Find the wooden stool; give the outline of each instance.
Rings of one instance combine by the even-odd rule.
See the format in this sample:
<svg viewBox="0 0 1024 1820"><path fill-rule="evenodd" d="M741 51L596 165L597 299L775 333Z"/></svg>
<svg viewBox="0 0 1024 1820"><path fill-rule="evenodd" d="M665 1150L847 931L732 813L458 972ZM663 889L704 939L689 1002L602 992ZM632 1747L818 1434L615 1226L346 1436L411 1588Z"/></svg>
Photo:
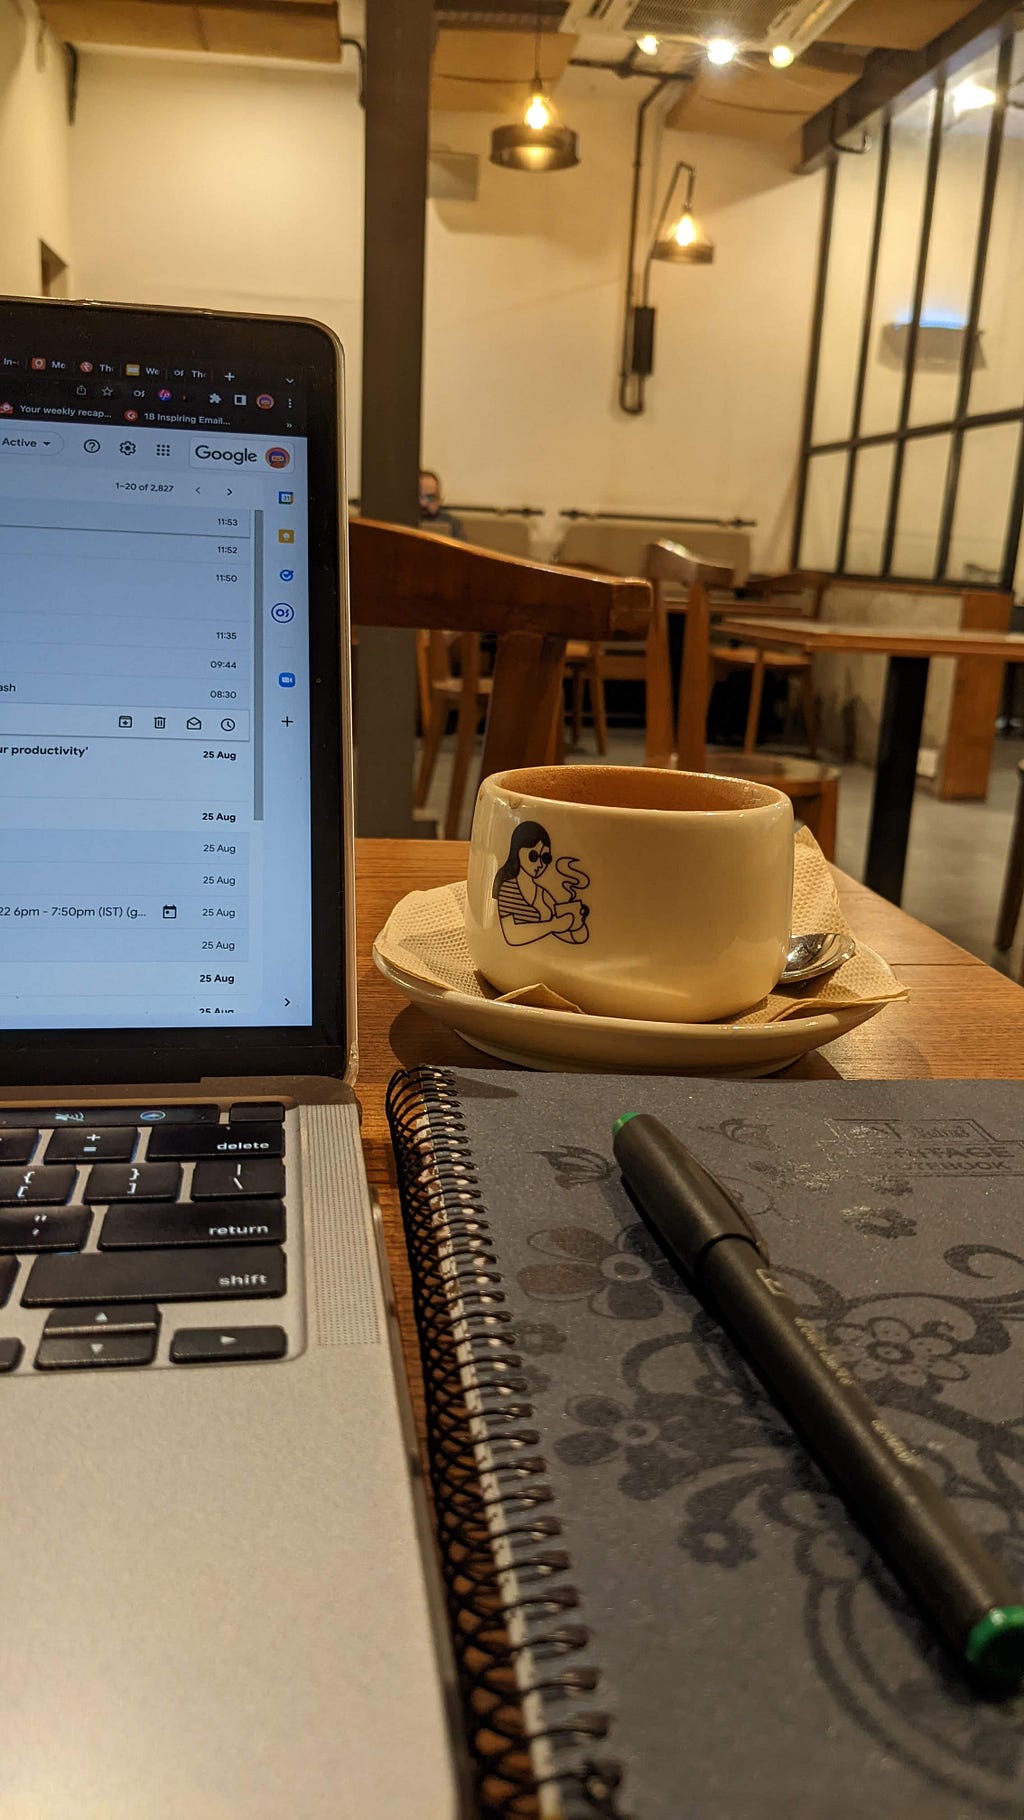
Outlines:
<svg viewBox="0 0 1024 1820"><path fill-rule="evenodd" d="M647 574L653 585L652 613L648 638L646 763L749 779L768 784L789 797L830 861L835 854L839 769L816 760L751 751L706 747L705 730L712 671L711 614L708 586L729 586L730 571L704 562L681 546L660 542L648 547ZM663 589L666 582L686 591L686 626L676 722L673 729L666 610Z"/></svg>
<svg viewBox="0 0 1024 1820"><path fill-rule="evenodd" d="M759 753L741 753L728 748L711 748L707 750L706 770L714 775L738 776L771 786L789 797L797 814L813 835L827 860L835 860L839 773L838 768L813 760Z"/></svg>
<svg viewBox="0 0 1024 1820"><path fill-rule="evenodd" d="M566 645L564 664L565 673L571 684L570 707L570 718L573 743L578 746L582 736L584 693L588 686L598 754L603 757L607 751L607 726L602 658L602 646L595 642L569 640Z"/></svg>
<svg viewBox="0 0 1024 1820"><path fill-rule="evenodd" d="M1018 789L1014 820L997 922L995 945L998 950L1005 952L1012 946L1024 896L1024 759L1018 763ZM1024 985L1024 960L1019 978Z"/></svg>

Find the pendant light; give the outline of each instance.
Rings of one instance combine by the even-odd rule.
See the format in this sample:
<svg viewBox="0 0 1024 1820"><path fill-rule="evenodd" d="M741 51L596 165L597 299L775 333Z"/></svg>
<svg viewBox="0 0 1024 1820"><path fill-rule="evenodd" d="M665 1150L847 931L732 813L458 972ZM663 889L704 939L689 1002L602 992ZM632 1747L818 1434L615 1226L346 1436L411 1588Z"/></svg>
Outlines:
<svg viewBox="0 0 1024 1820"><path fill-rule="evenodd" d="M675 168L659 219L649 257L674 263L691 264L712 263L714 256L714 248L693 213L692 207L696 172L693 166L681 160ZM678 181L682 172L689 173L681 209L674 204Z"/></svg>
<svg viewBox="0 0 1024 1820"><path fill-rule="evenodd" d="M558 124L554 111L545 94L540 69L541 10L539 3L536 15L534 73L527 104L521 122L496 128L491 137L490 161L503 168L531 172L542 172L571 168L579 163L579 137L571 128Z"/></svg>

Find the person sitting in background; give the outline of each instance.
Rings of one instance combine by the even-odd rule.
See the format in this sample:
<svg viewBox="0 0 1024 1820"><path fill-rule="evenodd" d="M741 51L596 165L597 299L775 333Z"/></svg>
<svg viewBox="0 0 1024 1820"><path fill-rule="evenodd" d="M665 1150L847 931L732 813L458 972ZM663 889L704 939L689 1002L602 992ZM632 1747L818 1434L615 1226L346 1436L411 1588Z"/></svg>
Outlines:
<svg viewBox="0 0 1024 1820"><path fill-rule="evenodd" d="M465 533L461 521L444 507L441 482L438 474L431 470L421 470L419 477L419 502L421 518L421 528L432 530L454 539L465 540Z"/></svg>

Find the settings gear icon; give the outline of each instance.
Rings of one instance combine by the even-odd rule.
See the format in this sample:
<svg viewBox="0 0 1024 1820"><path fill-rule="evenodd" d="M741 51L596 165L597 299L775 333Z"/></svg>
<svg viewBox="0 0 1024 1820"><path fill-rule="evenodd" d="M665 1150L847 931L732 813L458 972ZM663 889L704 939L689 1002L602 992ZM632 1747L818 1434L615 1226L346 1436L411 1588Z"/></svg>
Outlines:
<svg viewBox="0 0 1024 1820"><path fill-rule="evenodd" d="M119 446L120 453L125 456L131 456L136 453L137 447L134 441L127 439L121 442Z"/></svg>

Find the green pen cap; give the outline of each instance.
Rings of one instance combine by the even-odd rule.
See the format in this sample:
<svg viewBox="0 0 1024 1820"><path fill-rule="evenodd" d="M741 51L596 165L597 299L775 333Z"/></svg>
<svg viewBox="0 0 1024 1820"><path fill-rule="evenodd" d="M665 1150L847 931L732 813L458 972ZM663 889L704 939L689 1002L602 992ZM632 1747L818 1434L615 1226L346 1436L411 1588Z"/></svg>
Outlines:
<svg viewBox="0 0 1024 1820"><path fill-rule="evenodd" d="M638 1115L635 1111L628 1111L619 1116L615 1121L613 1125L612 1132L613 1139L625 1124Z"/></svg>
<svg viewBox="0 0 1024 1820"><path fill-rule="evenodd" d="M965 1644L965 1656L968 1664L987 1679L1010 1687L1024 1680L1024 1605L995 1606L972 1627Z"/></svg>

